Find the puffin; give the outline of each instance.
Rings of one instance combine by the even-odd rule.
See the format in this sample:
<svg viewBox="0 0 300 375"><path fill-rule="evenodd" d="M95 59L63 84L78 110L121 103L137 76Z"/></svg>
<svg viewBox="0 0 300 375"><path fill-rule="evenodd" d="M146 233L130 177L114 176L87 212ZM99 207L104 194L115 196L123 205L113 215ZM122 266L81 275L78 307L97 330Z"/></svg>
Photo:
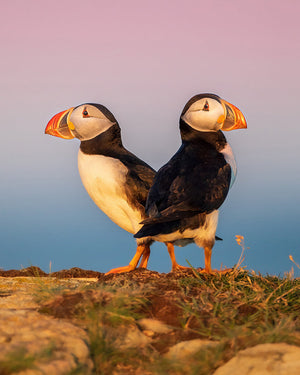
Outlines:
<svg viewBox="0 0 300 375"><path fill-rule="evenodd" d="M145 210L148 217L140 223L144 225L134 236L137 240L150 237L156 241L166 242L172 263L172 269L178 269L174 253L174 245L184 246L192 242L204 249L205 265L201 272L211 274L227 271L225 270L212 270L211 263L212 250L216 239L215 235L217 227L219 209L225 200L234 181L237 171L235 159L231 148L222 131L247 128L246 118L238 108L216 95L209 93L204 93L193 96L186 104L181 114L179 123L182 142L181 146L171 159L158 170L148 194Z"/></svg>
<svg viewBox="0 0 300 375"><path fill-rule="evenodd" d="M123 147L121 136L121 129L115 117L105 106L95 103L85 103L63 111L53 116L46 126L45 133L65 139L79 138L80 146L78 154L78 168L83 185L94 202L112 221L125 230L133 234L141 228L140 222L146 218L145 207L148 192L153 181L156 171L146 163ZM140 267L146 269L150 253L150 246L153 241L150 237L144 235L142 239L136 239L137 247L135 255L127 266L112 269L106 274L128 272L134 270L141 259Z"/></svg>

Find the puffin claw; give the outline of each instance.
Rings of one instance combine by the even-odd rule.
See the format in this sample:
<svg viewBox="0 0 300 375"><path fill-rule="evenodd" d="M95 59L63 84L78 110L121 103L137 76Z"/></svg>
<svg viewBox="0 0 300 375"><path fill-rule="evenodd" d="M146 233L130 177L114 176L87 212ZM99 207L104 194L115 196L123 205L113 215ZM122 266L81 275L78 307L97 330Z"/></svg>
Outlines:
<svg viewBox="0 0 300 375"><path fill-rule="evenodd" d="M185 266L180 265L177 263L173 265L172 264L172 268L171 272L184 271L189 270L192 268Z"/></svg>
<svg viewBox="0 0 300 375"><path fill-rule="evenodd" d="M135 268L130 265L126 266L125 266L112 269L106 273L104 274L106 275L113 274L124 273L129 272L134 270Z"/></svg>

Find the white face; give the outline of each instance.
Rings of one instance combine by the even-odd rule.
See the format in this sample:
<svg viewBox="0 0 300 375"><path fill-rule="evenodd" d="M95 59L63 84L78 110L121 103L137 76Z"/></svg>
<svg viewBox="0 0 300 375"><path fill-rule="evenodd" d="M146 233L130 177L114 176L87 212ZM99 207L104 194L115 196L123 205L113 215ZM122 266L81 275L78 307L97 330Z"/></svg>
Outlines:
<svg viewBox="0 0 300 375"><path fill-rule="evenodd" d="M200 131L211 132L220 130L221 127L226 117L225 110L222 104L216 100L211 98L201 98L201 99L192 104L190 107L182 117L183 120L194 129Z"/></svg>
<svg viewBox="0 0 300 375"><path fill-rule="evenodd" d="M73 135L81 140L88 140L93 138L109 129L116 122L111 122L97 107L88 104L84 104L76 108L70 112L67 120L68 124L70 130Z"/></svg>

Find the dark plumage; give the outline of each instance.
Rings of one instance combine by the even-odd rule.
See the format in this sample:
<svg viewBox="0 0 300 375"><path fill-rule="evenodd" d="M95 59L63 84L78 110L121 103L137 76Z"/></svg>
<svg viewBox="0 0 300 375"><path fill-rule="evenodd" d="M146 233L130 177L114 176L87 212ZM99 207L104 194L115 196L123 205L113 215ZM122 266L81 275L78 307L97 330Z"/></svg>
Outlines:
<svg viewBox="0 0 300 375"><path fill-rule="evenodd" d="M144 224L152 222L163 222L186 218L193 216L194 214L209 213L219 208L226 198L229 188L231 176L231 170L230 166L226 161L223 154L217 150L220 143L225 144L225 138L222 132L220 131L215 133L201 133L201 137L195 137L192 142L183 140L182 146L166 165L161 168L154 179L153 188L150 190L146 206L146 213L153 219L147 219L143 221Z"/></svg>

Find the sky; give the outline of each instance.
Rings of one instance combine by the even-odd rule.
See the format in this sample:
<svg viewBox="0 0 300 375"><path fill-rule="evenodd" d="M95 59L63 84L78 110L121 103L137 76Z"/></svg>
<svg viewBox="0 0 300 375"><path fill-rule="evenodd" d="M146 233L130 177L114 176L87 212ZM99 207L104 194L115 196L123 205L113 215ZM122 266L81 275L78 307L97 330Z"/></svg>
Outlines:
<svg viewBox="0 0 300 375"><path fill-rule="evenodd" d="M224 240L215 244L212 257L212 268L231 267L238 261L241 251L235 240L235 235L244 235L246 248L244 266L261 273L283 275L294 267L296 277L300 272L289 259L290 254L300 264L299 208L300 176L300 107L299 103L300 29L299 20L300 4L298 0L227 0L193 1L138 0L34 1L11 0L2 5L0 17L0 38L1 48L0 71L1 86L0 189L0 268L7 269L37 265L45 271L77 267L105 272L112 268L128 264L135 251L135 242L132 236L110 221L91 200L82 185L77 168L78 140L65 140L45 135L44 130L50 118L62 110L87 102L101 103L111 110L120 124L124 146L158 170L180 147L179 117L184 105L193 95L204 92L214 93L238 107L247 119L248 129L229 132L225 134L234 151L238 168L237 179L220 211L217 233ZM152 247L149 268L161 272L170 272L171 264L164 244L155 243ZM183 248L175 248L179 263L186 265L186 259L195 267L204 267L204 251L193 244Z"/></svg>

